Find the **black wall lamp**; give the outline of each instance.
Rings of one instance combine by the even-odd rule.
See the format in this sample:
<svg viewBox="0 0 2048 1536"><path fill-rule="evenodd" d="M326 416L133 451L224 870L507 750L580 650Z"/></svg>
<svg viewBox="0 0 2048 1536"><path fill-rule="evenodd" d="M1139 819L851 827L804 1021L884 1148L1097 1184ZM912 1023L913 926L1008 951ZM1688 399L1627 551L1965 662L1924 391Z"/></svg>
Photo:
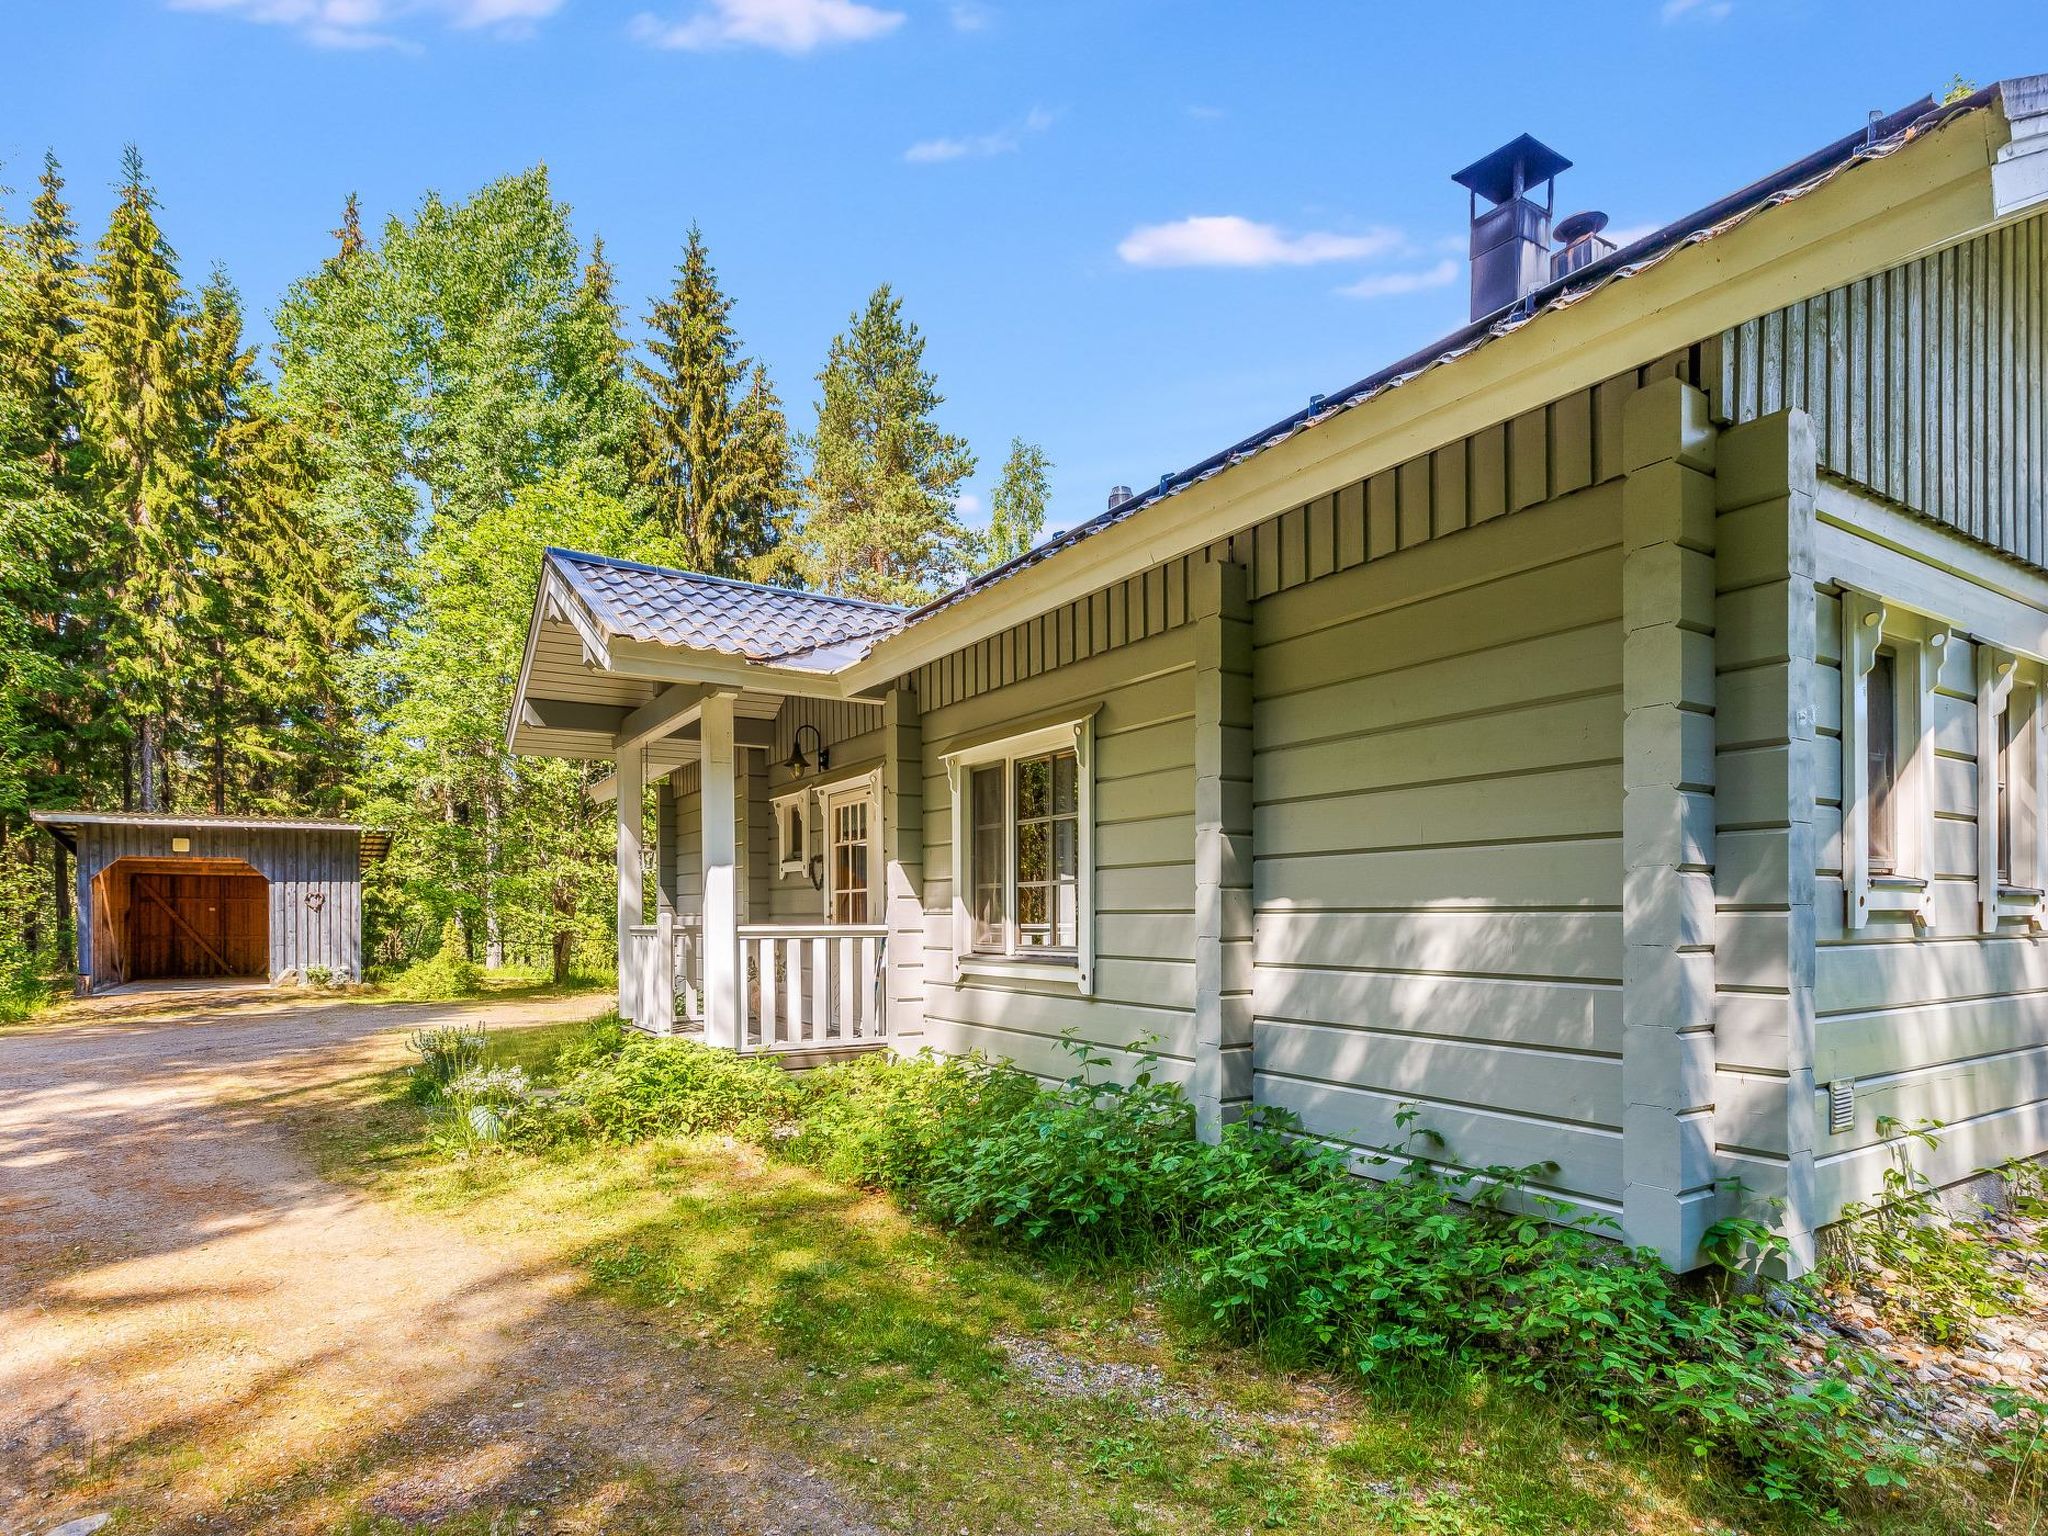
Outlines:
<svg viewBox="0 0 2048 1536"><path fill-rule="evenodd" d="M829 766L829 754L816 727L807 722L796 727L792 751L784 766L794 774L801 774L813 765L804 750L804 737L807 732L812 740L816 768L821 771Z"/></svg>

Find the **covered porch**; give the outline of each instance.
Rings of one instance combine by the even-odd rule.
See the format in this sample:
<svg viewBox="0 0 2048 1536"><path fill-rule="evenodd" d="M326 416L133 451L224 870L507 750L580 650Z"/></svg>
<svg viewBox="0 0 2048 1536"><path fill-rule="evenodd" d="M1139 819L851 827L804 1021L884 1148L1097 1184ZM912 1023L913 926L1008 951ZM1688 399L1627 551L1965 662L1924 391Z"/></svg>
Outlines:
<svg viewBox="0 0 2048 1536"><path fill-rule="evenodd" d="M898 610L812 594L783 592L550 550L507 735L512 751L610 762L590 794L610 807L615 838L620 1015L648 1033L692 1036L717 1047L817 1060L888 1047L907 1011L919 1012L922 915L910 853L919 834L916 787L922 760L907 695L842 698L829 671L862 636L894 632ZM835 755L827 738L856 749Z"/></svg>

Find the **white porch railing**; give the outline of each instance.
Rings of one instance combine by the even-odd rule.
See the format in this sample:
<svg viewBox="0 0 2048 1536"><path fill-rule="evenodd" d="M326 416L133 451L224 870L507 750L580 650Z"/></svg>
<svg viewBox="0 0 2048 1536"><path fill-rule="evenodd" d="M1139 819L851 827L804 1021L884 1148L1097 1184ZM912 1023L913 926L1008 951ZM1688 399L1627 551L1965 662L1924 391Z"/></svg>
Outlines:
<svg viewBox="0 0 2048 1536"><path fill-rule="evenodd" d="M820 924L741 924L737 930L740 964L741 1024L738 1048L743 1052L786 1052L879 1044L888 1037L884 982L887 933L885 925Z"/></svg>

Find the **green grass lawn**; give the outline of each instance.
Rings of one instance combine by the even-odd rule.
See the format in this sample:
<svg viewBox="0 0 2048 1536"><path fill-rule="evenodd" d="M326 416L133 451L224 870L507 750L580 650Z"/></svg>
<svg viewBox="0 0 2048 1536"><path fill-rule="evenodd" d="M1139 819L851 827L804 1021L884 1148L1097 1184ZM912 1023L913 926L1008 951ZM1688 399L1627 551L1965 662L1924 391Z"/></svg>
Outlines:
<svg viewBox="0 0 2048 1536"><path fill-rule="evenodd" d="M359 1084L308 1121L324 1168L488 1236L534 1245L585 1274L591 1287L652 1321L649 1347L679 1352L708 1392L758 1395L753 1421L764 1444L827 1468L903 1529L972 1533L1249 1531L1473 1533L1727 1531L1781 1528L1682 1458L1613 1443L1542 1398L1467 1379L1377 1396L1328 1375L1285 1373L1161 1307L1157 1275L1055 1268L921 1224L893 1204L728 1142L671 1140L551 1155L451 1159L427 1144L425 1119L389 1077ZM1855 1512L1848 1528L1902 1535L2043 1529L2037 1468L2012 1484L2007 1473L1927 1480L1915 1493ZM574 1026L499 1036L497 1059L539 1067Z"/></svg>

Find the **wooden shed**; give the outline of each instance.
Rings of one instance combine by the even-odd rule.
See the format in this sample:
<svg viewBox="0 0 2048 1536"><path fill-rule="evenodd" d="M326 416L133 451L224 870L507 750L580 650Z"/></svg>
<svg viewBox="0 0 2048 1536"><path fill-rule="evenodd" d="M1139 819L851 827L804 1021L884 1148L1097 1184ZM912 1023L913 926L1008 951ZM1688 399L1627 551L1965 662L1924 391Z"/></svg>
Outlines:
<svg viewBox="0 0 2048 1536"><path fill-rule="evenodd" d="M34 820L69 849L75 859L78 989L84 994L135 981L170 979L244 979L276 981L324 971L339 981L361 977L361 876L382 837L356 824L328 820L206 816L165 813L51 811L34 813Z"/></svg>

